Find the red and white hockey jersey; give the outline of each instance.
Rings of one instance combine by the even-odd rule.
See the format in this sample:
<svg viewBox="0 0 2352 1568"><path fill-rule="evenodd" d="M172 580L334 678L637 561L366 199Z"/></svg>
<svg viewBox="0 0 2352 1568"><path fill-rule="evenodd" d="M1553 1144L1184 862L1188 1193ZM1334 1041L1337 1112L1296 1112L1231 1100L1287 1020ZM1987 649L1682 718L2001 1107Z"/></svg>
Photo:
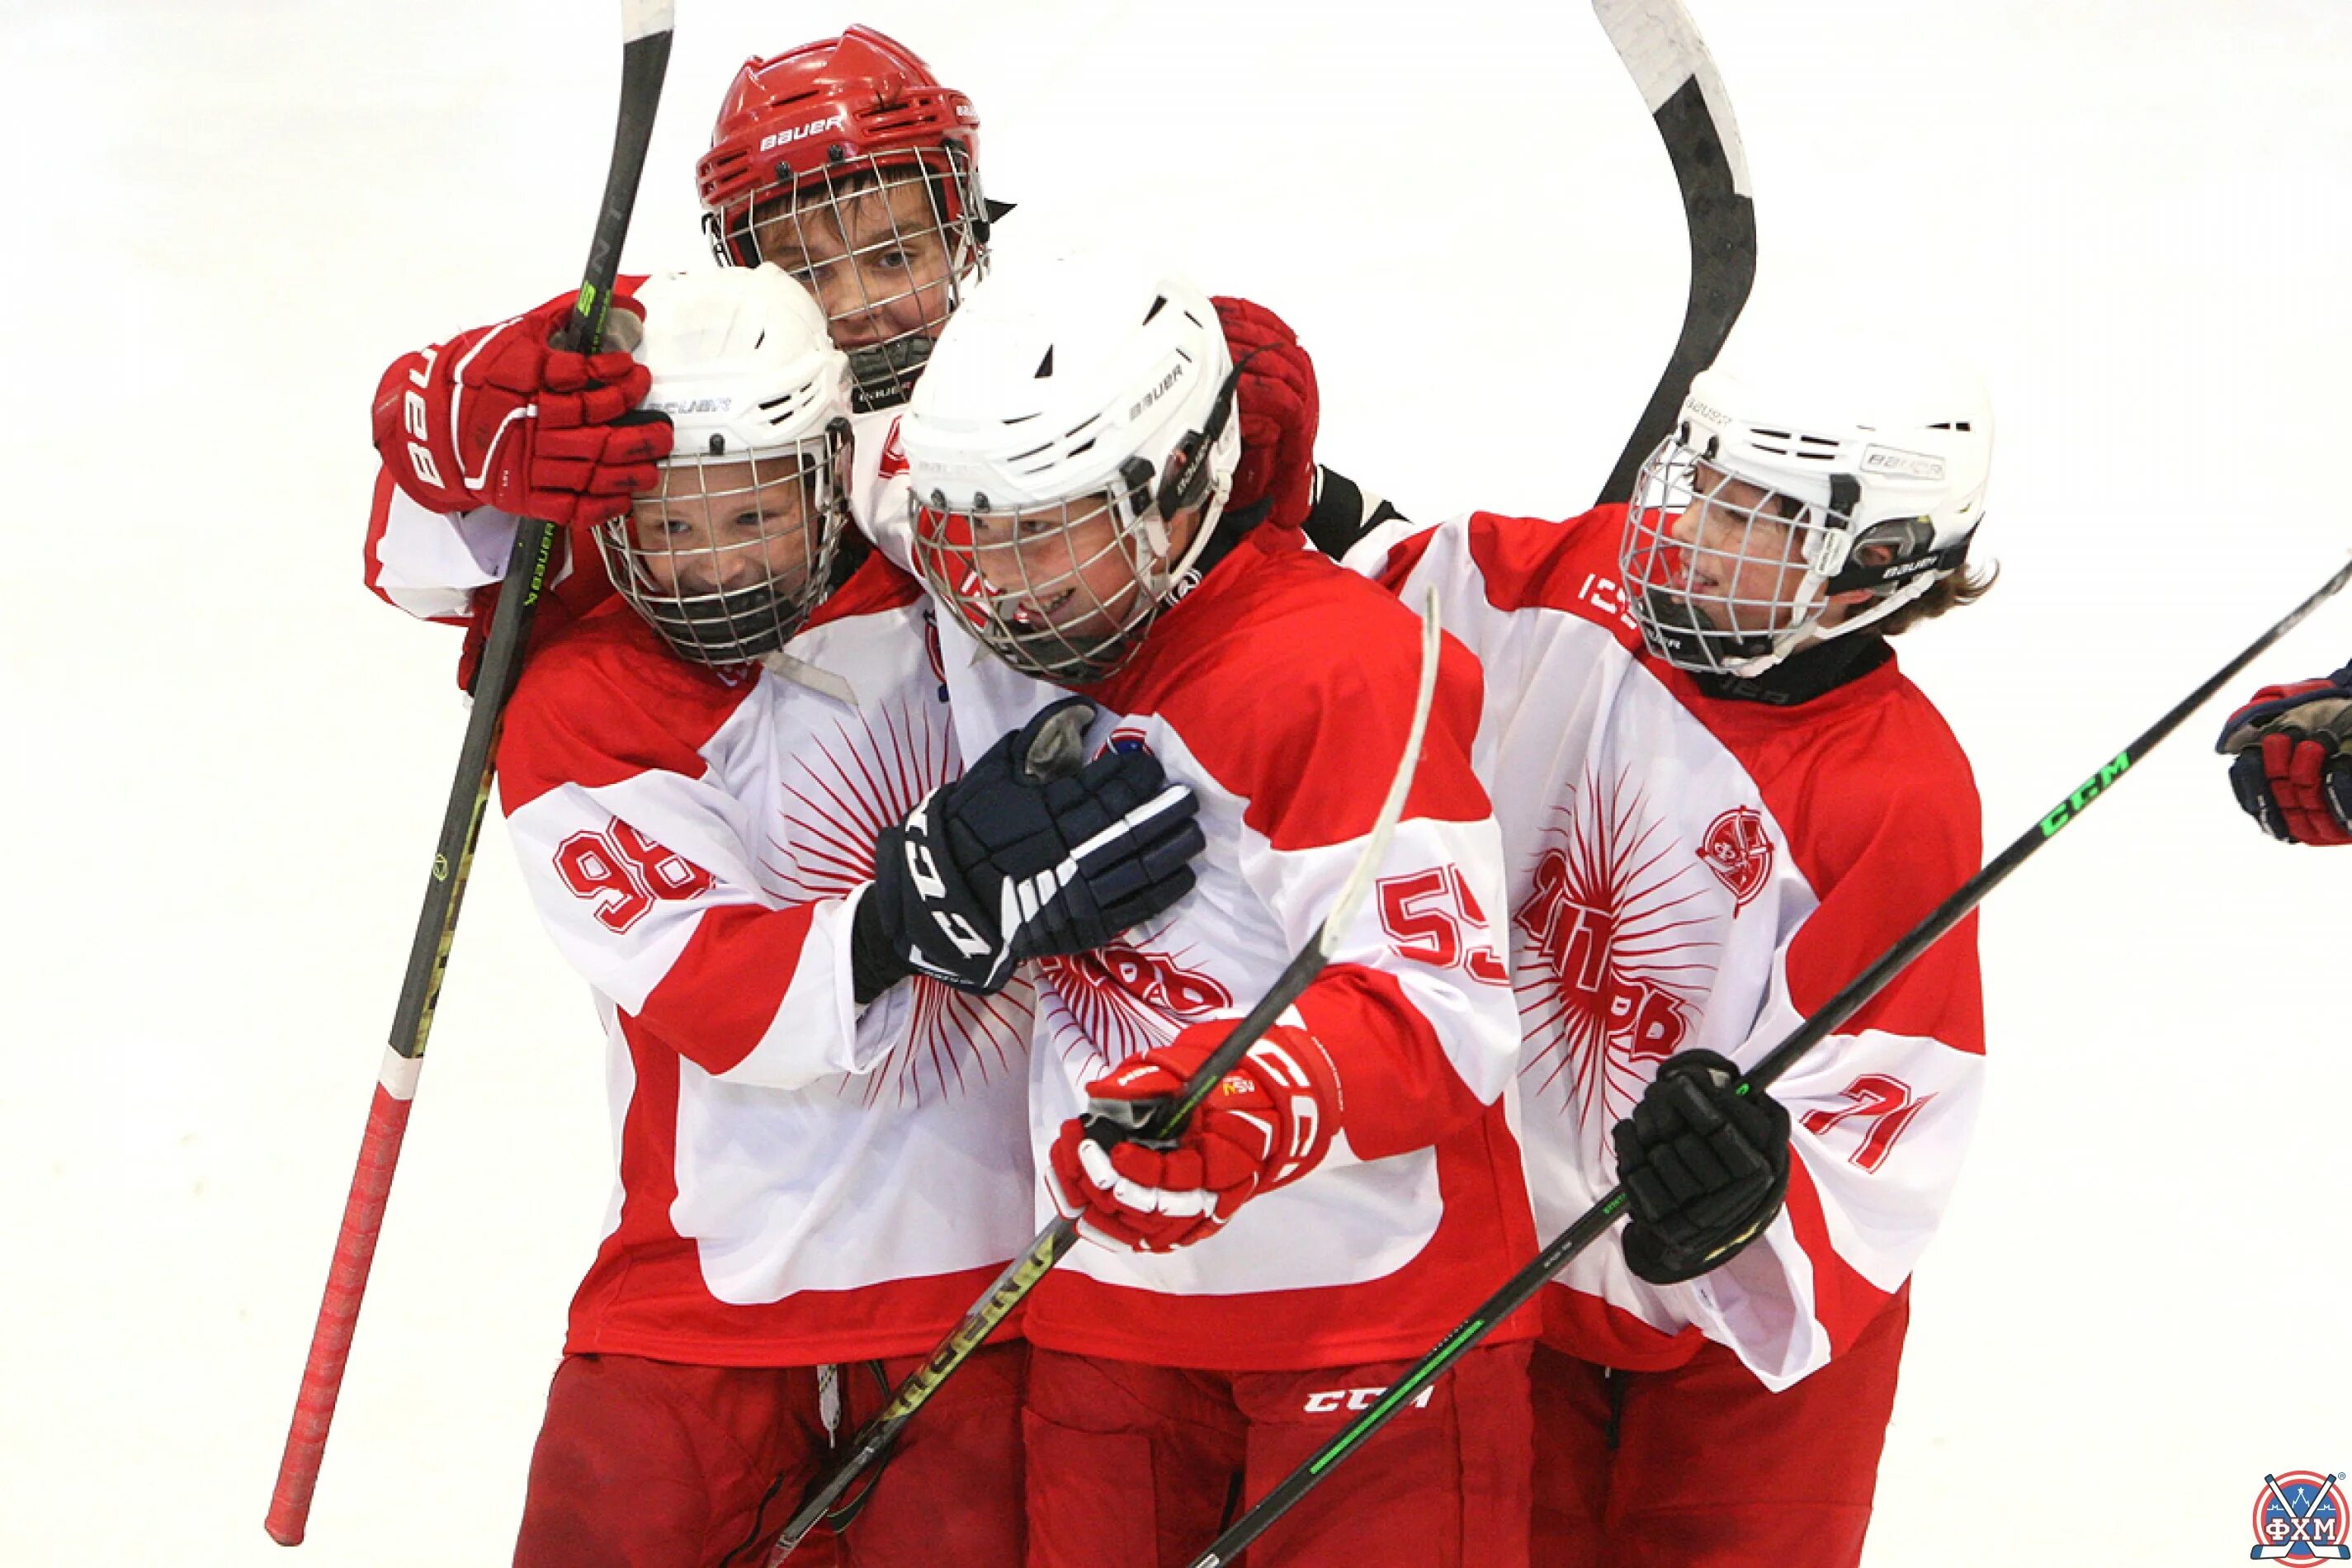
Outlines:
<svg viewBox="0 0 2352 1568"><path fill-rule="evenodd" d="M1477 718L1477 676L1453 648L1426 758L1371 905L1296 1014L1332 1049L1349 1094L1346 1131L1321 1170L1250 1204L1211 1242L1156 1258L1076 1248L1029 1299L1029 1337L1076 1352L1257 1371L1341 1365L1419 1354L1533 1254L1534 1233L1507 1102L1518 1035L1492 918L1503 896L1495 826L1465 752ZM1155 630L1145 656L1102 690L1091 743L1144 744L1200 796L1208 847L1194 895L1108 952L1041 969L1029 1115L1038 1167L1063 1121L1083 1109L1083 1084L1193 1021L1244 1014L1309 936L1331 903L1401 757L1418 659L1415 619L1305 547L1299 532L1261 529ZM463 620L477 608L472 589L499 575L513 523L486 510L452 517L420 509L385 485L371 532L370 586L414 613ZM940 673L962 755L974 755L1066 692L1010 669L943 616ZM910 561L904 459L889 411L857 420L851 498L859 526L901 567ZM1054 1213L1051 1192L1037 1182L1034 1215L1006 1257ZM1501 1337L1527 1337L1533 1322L1513 1321Z"/></svg>
<svg viewBox="0 0 2352 1568"><path fill-rule="evenodd" d="M962 767L926 632L929 608L915 583L877 557L868 561L785 647L755 665L717 670L678 660L620 599L591 611L531 659L509 709L498 760L502 807L535 901L560 950L593 986L607 1031L619 1177L606 1237L573 1304L567 1349L719 1364L793 1365L927 1352L1032 1234L1034 1182L1023 1116L1033 999L1024 982L982 1000L917 976L860 1008L854 1003L848 935L856 900L870 882L873 837Z"/></svg>
<svg viewBox="0 0 2352 1568"><path fill-rule="evenodd" d="M1644 651L1617 580L1622 507L1607 507L1563 523L1476 514L1433 528L1394 523L1365 538L1348 561L1417 602L1427 584L1440 589L1444 623L1484 663L1486 700L1474 760L1495 798L1507 853L1511 962L1525 1034L1520 1126L1540 1234L1556 1237L1616 1182L1610 1132L1670 1053L1706 1047L1749 1067L1978 869L1979 804L1965 756L1937 712L1890 660L1810 701L1785 707L1719 699ZM1573 1355L1633 1371L1678 1365L1704 1336L1732 1347L1769 1387L1786 1387L1845 1347L1909 1274L1944 1210L1978 1109L1984 1045L1973 919L1945 938L1773 1086L1791 1114L1794 1153L1786 1208L1761 1238L1718 1270L1680 1286L1656 1288L1633 1277L1614 1239L1585 1251L1543 1295L1545 1339Z"/></svg>
<svg viewBox="0 0 2352 1568"><path fill-rule="evenodd" d="M1215 1237L1170 1254L1144 1255L1089 1244L1073 1249L1029 1297L1026 1335L1035 1344L1077 1353L1229 1371L1309 1369L1418 1355L1449 1331L1535 1250L1530 1211L1507 1103L1518 1036L1495 916L1503 897L1496 829L1467 753L1481 700L1475 666L1449 643L1423 757L1369 904L1293 1013L1333 1055L1345 1097L1343 1130L1324 1163L1290 1185L1255 1198ZM1133 662L1084 694L1098 705L1089 746L1142 746L1197 795L1206 843L1192 894L1108 950L1040 964L1030 1116L1038 1166L1065 1121L1085 1110L1084 1085L1197 1021L1240 1017L1265 992L1331 908L1402 758L1420 658L1417 617L1307 546L1300 532L1261 525L1156 622ZM969 754L1066 693L992 657L942 610L942 658L953 720ZM908 559L902 483L873 512L884 552ZM1055 1214L1049 1178L1040 1183L1039 1222ZM1528 1338L1533 1321L1513 1321L1501 1336Z"/></svg>

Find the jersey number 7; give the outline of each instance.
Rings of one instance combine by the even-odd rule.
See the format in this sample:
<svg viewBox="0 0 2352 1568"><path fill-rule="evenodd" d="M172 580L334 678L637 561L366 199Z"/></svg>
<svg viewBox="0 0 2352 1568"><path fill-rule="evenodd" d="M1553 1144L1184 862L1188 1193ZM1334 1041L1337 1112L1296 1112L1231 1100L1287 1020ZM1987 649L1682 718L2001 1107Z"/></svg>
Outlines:
<svg viewBox="0 0 2352 1568"><path fill-rule="evenodd" d="M1817 1109L1805 1113L1801 1121L1806 1130L1819 1137L1849 1120L1859 1119L1871 1124L1847 1159L1865 1172L1875 1173L1885 1163L1901 1134L1935 1097L1934 1093L1916 1098L1907 1084L1884 1073L1865 1073L1856 1078L1842 1093L1852 1103L1840 1110Z"/></svg>

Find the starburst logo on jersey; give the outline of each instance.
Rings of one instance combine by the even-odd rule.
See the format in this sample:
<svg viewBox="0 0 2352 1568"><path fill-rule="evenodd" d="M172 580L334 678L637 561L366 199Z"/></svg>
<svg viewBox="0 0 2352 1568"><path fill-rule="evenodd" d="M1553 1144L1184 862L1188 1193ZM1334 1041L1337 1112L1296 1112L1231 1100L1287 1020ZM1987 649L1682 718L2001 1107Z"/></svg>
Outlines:
<svg viewBox="0 0 2352 1568"><path fill-rule="evenodd" d="M1612 790L1589 778L1544 836L1528 893L1514 912L1514 980L1528 1047L1521 1071L1534 1104L1549 1100L1577 1121L1596 1150L1611 1126L1630 1110L1662 1060L1684 1045L1696 1017L1693 1002L1713 981L1715 948L1700 896L1705 884L1690 857L1663 824L1651 816L1643 794L1624 795L1622 777Z"/></svg>
<svg viewBox="0 0 2352 1568"><path fill-rule="evenodd" d="M872 879L875 838L958 771L947 720L919 703L892 703L887 710L839 729L823 742L787 746L779 788L783 804L778 821L761 832L757 870L761 889L782 905L846 897ZM957 1098L1024 1070L1033 1016L1027 985L1014 984L991 996L977 996L919 973L906 983L912 1014L896 1043L865 1072L841 1075L835 1091L844 1099L910 1105Z"/></svg>
<svg viewBox="0 0 2352 1568"><path fill-rule="evenodd" d="M2263 1489L2255 1498L2252 1515L2254 1543L2250 1558L2302 1566L2352 1559L2352 1545L2347 1545L2347 1509L2340 1483L2346 1478L2341 1472L2324 1475L2308 1471L2290 1471L2264 1476Z"/></svg>
<svg viewBox="0 0 2352 1568"><path fill-rule="evenodd" d="M1742 806L1722 812L1709 826L1696 854L1732 893L1735 900L1735 915L1760 892L1769 879L1775 851L1759 813L1751 807Z"/></svg>

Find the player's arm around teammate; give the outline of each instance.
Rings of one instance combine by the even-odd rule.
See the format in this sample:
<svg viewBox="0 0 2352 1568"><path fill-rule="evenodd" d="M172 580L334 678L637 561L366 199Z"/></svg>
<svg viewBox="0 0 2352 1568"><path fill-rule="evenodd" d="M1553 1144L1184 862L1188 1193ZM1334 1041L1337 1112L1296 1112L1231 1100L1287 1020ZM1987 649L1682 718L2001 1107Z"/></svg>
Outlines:
<svg viewBox="0 0 2352 1568"><path fill-rule="evenodd" d="M1821 353L1822 375L1769 357L1704 374L1633 501L1559 523L1477 514L1431 530L1397 525L1369 537L1351 560L1413 595L1432 582L1487 674L1480 764L1497 800L1507 852L1513 979L1527 1026L1522 1124L1540 1231L1557 1235L1622 1176L1634 1196L1629 1224L1547 1287L1537 1369L1537 1554L1543 1563L1852 1563L1860 1549L1905 1322L1906 1279L1948 1200L1979 1092L1982 1034L1971 924L1947 938L1764 1097L1733 1093L1737 1068L1753 1063L1977 868L1977 802L1964 757L1931 706L1896 670L1887 637L1983 590L1962 563L1981 510L1990 420L1972 379Z"/></svg>
<svg viewBox="0 0 2352 1568"><path fill-rule="evenodd" d="M697 174L706 231L722 265L776 262L820 300L834 343L851 356L853 418L862 426L901 403L940 327L986 263L990 208L979 187L979 118L968 96L943 84L913 51L868 27L852 26L841 35L745 63L730 84ZM383 375L374 416L383 458L364 547L364 579L373 593L414 615L468 627L460 679L469 682L520 513L587 526L620 512L661 451L659 432L630 427L629 412L644 390L623 345L593 361L549 353L549 339L573 298L568 293L536 311L400 357ZM533 637L541 641L611 594L599 555L568 530ZM617 321L614 335L626 344L634 327ZM863 442L878 453L880 431ZM637 280L620 279L622 300Z"/></svg>

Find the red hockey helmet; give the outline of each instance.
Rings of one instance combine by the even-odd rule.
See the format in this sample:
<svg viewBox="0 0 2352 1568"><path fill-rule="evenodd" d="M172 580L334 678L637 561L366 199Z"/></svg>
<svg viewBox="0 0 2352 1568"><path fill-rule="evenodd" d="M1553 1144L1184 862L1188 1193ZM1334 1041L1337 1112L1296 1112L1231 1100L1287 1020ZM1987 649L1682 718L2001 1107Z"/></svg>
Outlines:
<svg viewBox="0 0 2352 1568"><path fill-rule="evenodd" d="M862 406L885 406L902 401L963 289L985 269L987 218L977 171L978 115L965 94L941 86L920 57L877 31L854 26L840 36L745 64L730 86L698 174L706 230L722 264L777 263L803 281L824 308L836 345L849 353Z"/></svg>

